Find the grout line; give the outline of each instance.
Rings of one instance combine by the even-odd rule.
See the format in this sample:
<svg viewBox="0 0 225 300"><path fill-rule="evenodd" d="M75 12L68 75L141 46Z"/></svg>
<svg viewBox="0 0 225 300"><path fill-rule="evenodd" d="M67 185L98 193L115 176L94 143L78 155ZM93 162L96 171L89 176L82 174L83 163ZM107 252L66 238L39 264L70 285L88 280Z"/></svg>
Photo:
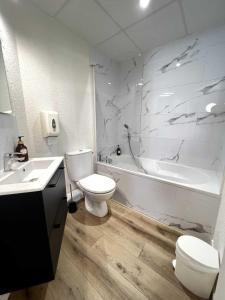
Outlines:
<svg viewBox="0 0 225 300"><path fill-rule="evenodd" d="M55 13L53 16L54 17L56 17L68 3L72 1L70 0L66 0L62 5Z"/></svg>
<svg viewBox="0 0 225 300"><path fill-rule="evenodd" d="M94 47L95 46L83 36L79 34L76 30L71 28L71 27L64 23L59 19L58 20L57 15L51 15L43 9L35 2L31 0L31 4L43 14L55 20L55 22L59 23L60 25L64 27L68 30L74 35L86 42L90 47ZM71 1L72 0L67 0L66 3L67 5L69 1ZM61 7L58 12L58 14L61 10ZM64 4L63 7L65 6Z"/></svg>
<svg viewBox="0 0 225 300"><path fill-rule="evenodd" d="M31 0L32 1L30 1L33 6L37 9L42 12L42 14L46 15L51 18L53 18L53 16L43 9L42 10L41 6L39 6L36 2Z"/></svg>
<svg viewBox="0 0 225 300"><path fill-rule="evenodd" d="M102 41L97 43L97 44L94 45L94 47L97 47L104 43L108 41L114 37L118 35L123 32L121 29L120 30L111 36L107 38Z"/></svg>
<svg viewBox="0 0 225 300"><path fill-rule="evenodd" d="M172 0L159 8L150 13L143 18L133 23L128 26L123 28L108 12L99 2L99 0L93 0L111 19L120 29L120 31L112 36L95 45L95 47L97 47L108 41L120 33L124 33L126 36L132 43L137 49L139 52L143 53L143 51L129 35L126 31L128 29L132 27L146 19L157 13L167 7L173 3L174 3L180 0ZM182 11L183 13L183 10Z"/></svg>
<svg viewBox="0 0 225 300"><path fill-rule="evenodd" d="M188 35L189 34L187 25L184 11L182 1L181 0L177 0L180 7L182 18L185 30L185 34Z"/></svg>
<svg viewBox="0 0 225 300"><path fill-rule="evenodd" d="M173 3L178 2L178 3L180 7L183 21L185 29L186 34L188 34L187 26L184 13L182 4L181 4L180 0L172 0L159 8L150 13L143 18L133 23L128 26L123 28L112 16L101 4L98 0L93 0L117 26L119 29L119 31L102 41L92 46L94 47L98 47L116 36L122 33L127 37L136 49L138 53L139 52L143 53L143 51L134 40L130 36L127 32L126 30L132 27L146 19L157 13L167 7ZM36 6L38 8L45 14L46 14L50 17L56 18L58 15L63 9L71 0L66 0L63 4L56 12L54 15L51 15L45 11L34 2L32 0L32 4ZM68 28L71 30L70 28L66 26Z"/></svg>
<svg viewBox="0 0 225 300"><path fill-rule="evenodd" d="M96 45L97 46L98 46L104 43L112 38L117 35L121 33L124 33L126 36L137 49L138 51L142 51L138 45L134 42L126 32L124 29L112 16L101 4L98 0L93 0L107 15L119 28L121 30L112 36L104 40Z"/></svg>
<svg viewBox="0 0 225 300"><path fill-rule="evenodd" d="M160 11L174 3L178 1L176 0L171 0L171 1L167 3L159 8L151 12L143 18L131 24L124 28L122 29L125 30L126 30L145 20L152 16L152 15L156 14Z"/></svg>
<svg viewBox="0 0 225 300"><path fill-rule="evenodd" d="M136 47L139 51L140 52L142 53L143 51L136 43L133 39L133 38L130 37L128 33L124 30L123 31L123 32L127 37Z"/></svg>

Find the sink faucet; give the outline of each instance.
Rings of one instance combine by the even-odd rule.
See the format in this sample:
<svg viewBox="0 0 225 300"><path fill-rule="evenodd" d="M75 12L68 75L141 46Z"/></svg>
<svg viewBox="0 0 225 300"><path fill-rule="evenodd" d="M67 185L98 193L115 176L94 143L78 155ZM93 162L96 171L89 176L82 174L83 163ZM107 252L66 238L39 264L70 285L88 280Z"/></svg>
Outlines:
<svg viewBox="0 0 225 300"><path fill-rule="evenodd" d="M20 158L16 157L18 155L22 153L14 152L16 153L5 153L3 157L4 163L4 172L7 172L12 170L11 165L12 165L12 161L20 161Z"/></svg>

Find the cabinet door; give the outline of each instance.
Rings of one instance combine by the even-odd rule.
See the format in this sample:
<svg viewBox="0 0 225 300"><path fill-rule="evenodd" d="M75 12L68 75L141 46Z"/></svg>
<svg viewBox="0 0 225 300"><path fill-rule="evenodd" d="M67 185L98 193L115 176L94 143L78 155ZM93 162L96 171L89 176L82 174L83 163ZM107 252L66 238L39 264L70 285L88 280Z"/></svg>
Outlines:
<svg viewBox="0 0 225 300"><path fill-rule="evenodd" d="M2 195L0 203L0 287L0 294L42 283L54 278L52 270L51 255L48 244L48 237L42 200L39 193L32 193L19 194L3 196Z"/></svg>
<svg viewBox="0 0 225 300"><path fill-rule="evenodd" d="M54 274L56 271L57 265L61 247L64 230L66 220L67 212L67 202L66 200L62 200L59 204L57 211L57 212L53 225L53 230L51 231L50 240L49 239L50 245L50 249L52 262L53 272Z"/></svg>
<svg viewBox="0 0 225 300"><path fill-rule="evenodd" d="M51 233L55 225L55 220L57 216L59 207L60 206L62 201L66 204L66 191L65 186L64 167L62 163L49 182L47 186L43 192L42 193L44 206L45 208L45 212L47 228L49 237L51 236Z"/></svg>

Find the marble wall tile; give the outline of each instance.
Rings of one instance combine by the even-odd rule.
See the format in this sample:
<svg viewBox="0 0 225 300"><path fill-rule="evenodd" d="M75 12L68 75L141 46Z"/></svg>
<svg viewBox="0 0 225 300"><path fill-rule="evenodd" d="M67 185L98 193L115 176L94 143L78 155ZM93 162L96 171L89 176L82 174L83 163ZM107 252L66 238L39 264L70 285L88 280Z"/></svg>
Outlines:
<svg viewBox="0 0 225 300"><path fill-rule="evenodd" d="M119 64L105 58L97 58L102 70L106 70L104 75L100 75L97 66L96 73L97 109L97 128L98 150L104 149L105 155L109 155L118 143L120 145L124 154L130 154L128 139L128 130L124 127L126 123L129 127L130 144L135 157L155 159L205 169L217 171L218 179L222 182L225 165L225 41L225 26L197 35L192 35L156 49L150 53ZM116 200L126 205L134 208L170 226L183 229L186 233L190 233L209 241L213 232L219 204L219 197L214 197L197 191L193 191L134 174L130 174L125 171L98 165L98 172L107 174L115 179L118 187L115 196ZM108 89L105 82L109 81L118 80L116 84ZM124 167L128 169L129 162L124 162Z"/></svg>
<svg viewBox="0 0 225 300"><path fill-rule="evenodd" d="M208 169L219 170L220 166L225 164L222 155L222 140L225 130L225 34L225 26L200 34L192 35L156 49L142 57L137 57L117 65L117 68L112 68L113 62L99 56L97 60L105 76L99 75L99 68L96 69L96 81L97 99L101 108L101 116L98 112L99 120L97 126L98 144L100 148L108 147L112 149L113 145L120 144L124 153L129 153L127 134L124 124L128 125L130 129L132 147L137 156L161 159L176 157L174 162ZM107 89L104 83L113 78L120 80L110 92L112 105L105 105ZM178 160L175 154L182 142L181 153ZM102 76L104 80L98 77Z"/></svg>
<svg viewBox="0 0 225 300"><path fill-rule="evenodd" d="M137 174L130 174L123 170L119 170L113 167L98 164L97 169L98 173L114 178L117 183L117 190L114 196L114 199L127 206L131 207L172 227L179 228L190 234L197 236L207 241L210 241L214 228L219 205L219 198L218 198L198 192L175 186L176 185L164 183L154 179L141 176Z"/></svg>
<svg viewBox="0 0 225 300"><path fill-rule="evenodd" d="M119 85L120 67L117 63L110 59L109 59L95 51L93 51L91 61L95 69L96 106L97 134L97 151L103 156L109 155L115 150L115 146L117 143L117 124L123 110L124 109L121 105L119 98Z"/></svg>
<svg viewBox="0 0 225 300"><path fill-rule="evenodd" d="M202 168L213 169L218 169L218 163L215 163L220 155L221 142L225 131L225 81L224 72L225 68L224 63L225 59L223 54L225 50L225 27L202 34L198 36L194 35L171 44L157 49L151 54L146 54L144 64L143 81L149 83L143 87L142 102L142 107L141 128L149 127L144 136L141 151L146 154L151 158L153 153L161 153L161 155L166 155L159 149L168 142L168 157L171 157L171 152L184 140L181 153L180 158L177 162ZM153 143L148 137L158 137L158 152L157 149L157 142ZM150 145L146 146L149 140ZM165 139L164 143L160 139Z"/></svg>

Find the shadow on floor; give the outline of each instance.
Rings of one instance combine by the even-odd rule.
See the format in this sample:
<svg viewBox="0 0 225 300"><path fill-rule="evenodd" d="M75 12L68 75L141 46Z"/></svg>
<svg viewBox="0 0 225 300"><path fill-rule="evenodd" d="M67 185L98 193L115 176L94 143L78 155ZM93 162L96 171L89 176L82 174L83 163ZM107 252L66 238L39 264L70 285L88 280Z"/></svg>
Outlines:
<svg viewBox="0 0 225 300"><path fill-rule="evenodd" d="M92 215L86 210L84 200L82 200L82 201L78 203L78 209L76 213L70 215L75 219L75 220L82 224L89 226L97 226L105 223L110 219L111 215L111 211L109 208L109 212L107 216L100 218Z"/></svg>

